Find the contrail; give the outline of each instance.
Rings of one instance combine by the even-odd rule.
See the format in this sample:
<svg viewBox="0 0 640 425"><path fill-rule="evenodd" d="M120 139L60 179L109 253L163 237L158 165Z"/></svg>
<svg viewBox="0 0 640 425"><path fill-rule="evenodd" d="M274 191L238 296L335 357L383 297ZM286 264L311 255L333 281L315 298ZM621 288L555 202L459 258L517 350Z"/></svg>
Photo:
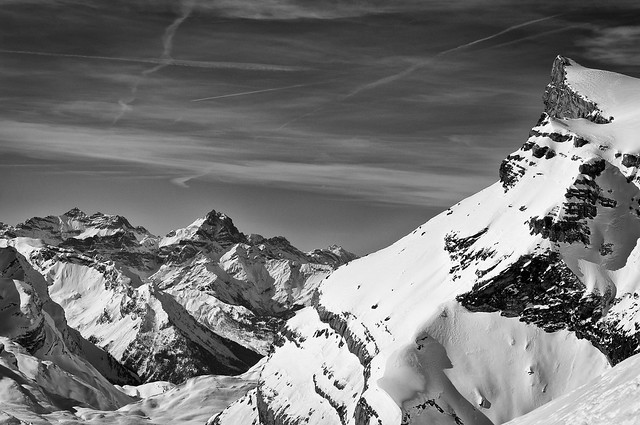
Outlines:
<svg viewBox="0 0 640 425"><path fill-rule="evenodd" d="M234 69L262 71L280 71L287 72L307 70L309 68L291 66L256 63L231 62L219 61L200 61L188 60L153 58L133 58L89 55L67 54L62 53L33 51L13 50L0 49L0 53L30 55L37 56L99 60L133 63L151 64L153 65L164 64L167 66L175 66L195 68L216 69Z"/></svg>
<svg viewBox="0 0 640 425"><path fill-rule="evenodd" d="M475 40L440 52L435 55L435 57L440 57L475 45L487 41L505 34L517 29L531 25L560 16L559 14L549 16L529 21L509 27L499 32L480 39ZM345 98L353 96L363 91L377 87L397 80L409 75L432 62L429 60L424 60L410 66L403 71L362 86L347 94Z"/></svg>
<svg viewBox="0 0 640 425"><path fill-rule="evenodd" d="M538 38L546 36L552 34L566 31L571 29L578 28L584 28L584 25L573 25L564 27L533 35L513 40L496 45L490 46L486 50L499 48L518 43L524 41Z"/></svg>
<svg viewBox="0 0 640 425"><path fill-rule="evenodd" d="M191 100L193 102L197 102L225 98L241 96L270 92L290 89L297 88L313 86L317 85L326 84L336 80L325 81L305 84L300 84L287 86L256 90L215 96L208 97L195 99Z"/></svg>
<svg viewBox="0 0 640 425"><path fill-rule="evenodd" d="M514 30L547 20L549 20L561 16L561 14L557 14L529 21L509 27L499 32L483 38L458 46L454 48L443 51L437 54L436 56L440 56L484 42L510 32Z"/></svg>
<svg viewBox="0 0 640 425"><path fill-rule="evenodd" d="M425 61L421 61L414 64L402 71L396 74L391 75L367 84L361 86L344 96L343 100L356 95L363 91L375 88L376 87L390 83L409 75L418 69L426 65L430 60Z"/></svg>
<svg viewBox="0 0 640 425"><path fill-rule="evenodd" d="M140 76L136 80L132 86L130 98L124 99L120 99L118 103L121 109L117 116L113 120L112 125L115 125L128 111L132 110L131 104L135 101L138 89L141 83L151 74L169 65L172 59L171 54L173 46L173 39L178 28L190 15L193 9L193 2L186 2L181 4L181 15L174 20L165 30L162 38L163 50L158 61L159 63L153 67L142 72Z"/></svg>
<svg viewBox="0 0 640 425"><path fill-rule="evenodd" d="M397 73L360 86L349 93L336 100L337 103L345 100L365 91L399 80L409 75L432 62L432 58L412 64L407 68ZM524 27L561 16L561 14L557 14L540 18L511 26L494 34L439 52L434 55L434 59L475 45L495 38L520 28ZM312 111L296 117L282 125L277 129L282 129L299 120L314 114L328 105L324 104Z"/></svg>

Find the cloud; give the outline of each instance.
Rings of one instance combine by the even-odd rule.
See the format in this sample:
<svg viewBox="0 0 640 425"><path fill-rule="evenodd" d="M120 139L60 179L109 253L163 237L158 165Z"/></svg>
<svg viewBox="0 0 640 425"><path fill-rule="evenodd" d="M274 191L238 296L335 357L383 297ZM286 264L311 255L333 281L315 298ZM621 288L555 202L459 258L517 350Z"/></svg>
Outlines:
<svg viewBox="0 0 640 425"><path fill-rule="evenodd" d="M222 16L253 19L274 19L281 20L304 19L333 19L355 17L386 12L391 13L433 7L433 0L429 6L418 0L397 0L393 1L371 0L364 0L355 2L346 0L256 0L201 0L196 2L196 7L201 11L208 11Z"/></svg>
<svg viewBox="0 0 640 425"><path fill-rule="evenodd" d="M449 171L410 169L403 163L399 169L392 162L375 164L357 161L338 163L326 160L319 163L313 154L307 158L287 159L276 154L271 160L267 154L274 145L264 146L265 154L250 159L245 153L246 146L240 149L232 143L215 145L193 137L168 136L156 133L127 131L118 132L69 126L18 122L3 120L0 124L0 140L2 144L0 151L53 161L72 161L77 164L81 160L103 164L107 161L122 164L135 164L145 167L149 172L162 174L173 183L182 187L190 187L187 183L197 179L216 179L239 184L262 185L266 184L284 188L300 189L318 193L347 195L383 203L418 205L445 206L492 182L493 178ZM332 146L343 144L349 149L360 149L367 151L375 148L371 141L353 146L341 139L333 142ZM283 152L286 145L289 141L280 145Z"/></svg>
<svg viewBox="0 0 640 425"><path fill-rule="evenodd" d="M110 11L116 9L166 13L179 11L185 7L192 7L195 13L220 17L262 20L286 20L309 19L327 20L360 17L370 15L406 13L439 10L460 10L479 7L499 7L512 9L514 5L522 6L527 4L533 7L539 5L540 1L492 0L114 0L107 2L103 0L0 0L1 6L27 6L32 8L38 5L49 7L82 8L97 11ZM582 0L583 4L589 0Z"/></svg>
<svg viewBox="0 0 640 425"><path fill-rule="evenodd" d="M595 34L591 37L585 38L578 43L586 49L586 55L594 59L612 64L625 65L640 65L640 26L614 26L616 27L599 28L595 29Z"/></svg>
<svg viewBox="0 0 640 425"><path fill-rule="evenodd" d="M397 0L361 0L357 1L347 0L137 0L111 1L106 3L102 0L0 0L0 5L5 6L21 5L35 6L40 5L70 7L87 7L96 9L113 8L121 7L127 9L135 8L142 10L163 12L181 10L185 5L192 6L197 13L207 13L230 18L290 20L297 19L333 19L355 17L388 12L392 13L410 10L430 8L437 5L449 7L445 1ZM464 0L468 2L478 2L471 0Z"/></svg>
<svg viewBox="0 0 640 425"><path fill-rule="evenodd" d="M52 52L34 51L0 49L0 53L8 54L68 58L96 60L131 63L147 64L161 66L172 66L192 68L215 69L225 69L251 71L286 72L295 72L309 70L305 67L280 65L274 64L243 62L213 61L182 60L170 58L138 58L88 55L68 54Z"/></svg>
<svg viewBox="0 0 640 425"><path fill-rule="evenodd" d="M127 113L133 109L131 105L136 99L138 89L141 83L150 75L166 67L171 63L172 59L173 40L176 32L180 26L191 14L193 10L193 1L190 0L181 2L181 10L180 15L175 18L172 23L167 26L162 36L162 41L163 49L159 59L159 63L153 67L143 71L139 77L131 87L131 94L129 98L119 100L120 110L114 119L112 124L115 124Z"/></svg>

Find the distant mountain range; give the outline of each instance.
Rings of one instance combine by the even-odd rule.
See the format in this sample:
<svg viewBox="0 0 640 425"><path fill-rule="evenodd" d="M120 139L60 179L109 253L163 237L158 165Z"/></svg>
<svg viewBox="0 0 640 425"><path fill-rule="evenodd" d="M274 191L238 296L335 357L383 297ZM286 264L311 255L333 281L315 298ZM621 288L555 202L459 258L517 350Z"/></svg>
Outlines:
<svg viewBox="0 0 640 425"><path fill-rule="evenodd" d="M36 217L15 226L3 225L0 234L3 328L2 334L40 362L48 361L95 390L98 395L91 395L91 400L69 395L64 383L53 382L70 400L63 403L83 402L94 408L108 409L132 400L109 384L133 385L158 380L179 384L189 378L206 374L238 374L246 371L268 352L279 328L296 310L308 305L316 288L333 270L357 257L337 246L303 253L282 237L269 238L241 233L226 215L213 211L188 226L161 237L154 236L142 227L133 227L125 217L98 213L88 215L76 208L58 216Z"/></svg>

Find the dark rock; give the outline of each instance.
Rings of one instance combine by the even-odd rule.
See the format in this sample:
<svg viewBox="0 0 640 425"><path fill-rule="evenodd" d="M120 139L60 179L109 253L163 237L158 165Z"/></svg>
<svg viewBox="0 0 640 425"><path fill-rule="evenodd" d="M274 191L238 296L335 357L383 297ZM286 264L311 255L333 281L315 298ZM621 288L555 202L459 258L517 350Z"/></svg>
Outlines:
<svg viewBox="0 0 640 425"><path fill-rule="evenodd" d="M449 233L444 237L445 249L449 254L451 261L455 264L451 267L450 272L453 276L453 280L459 279L458 272L464 270L472 264L485 260L495 255L495 251L485 247L481 247L475 250L471 248L475 243L483 234L487 232L488 228L484 228L475 234L467 237L460 238L454 233ZM489 270L475 272L483 274L489 271Z"/></svg>
<svg viewBox="0 0 640 425"><path fill-rule="evenodd" d="M519 163L525 159L521 155L513 154L515 155L510 155L504 160L502 162L499 169L499 179L505 191L514 186L525 173L526 169Z"/></svg>
<svg viewBox="0 0 640 425"><path fill-rule="evenodd" d="M471 291L458 296L457 300L466 308L475 312L498 312L507 317L518 317L520 321L537 326L547 332L553 332L563 329L575 332L577 337L586 339L603 352L614 365L638 351L638 334L630 335L622 330L613 322L602 319L612 297L611 293L587 293L585 286L567 266L557 253L551 252L546 254L522 256L499 275L490 279L476 283Z"/></svg>
<svg viewBox="0 0 640 425"><path fill-rule="evenodd" d="M373 419L377 419L377 423L381 424L378 413L370 406L364 397L361 397L358 402L356 406L354 414L355 424L358 425L369 425L372 423L376 423Z"/></svg>
<svg viewBox="0 0 640 425"><path fill-rule="evenodd" d="M577 136L575 136L574 139L574 147L578 147L576 148L582 147L590 143L587 139Z"/></svg>
<svg viewBox="0 0 640 425"><path fill-rule="evenodd" d="M122 363L139 374L144 382L163 380L178 384L191 377L207 374L218 374L225 375L243 373L258 361L262 356L239 344L218 335L191 317L186 310L171 297L160 291L155 291L153 296L161 302L163 309L169 316L168 320L175 333L169 345L166 341L159 340L153 329L141 329L136 338L127 348L122 357ZM155 313L143 310L144 307L135 307L128 311L142 316ZM194 334L202 337L194 338Z"/></svg>
<svg viewBox="0 0 640 425"><path fill-rule="evenodd" d="M638 156L630 154L624 154L623 157L622 161L622 165L629 168L634 167L638 167L640 164L640 159Z"/></svg>
<svg viewBox="0 0 640 425"><path fill-rule="evenodd" d="M571 139L572 137L573 136L567 134L565 135L558 133L553 132L551 133L545 133L545 136L558 143L563 143Z"/></svg>
<svg viewBox="0 0 640 425"><path fill-rule="evenodd" d="M587 224L582 222L565 220L556 221L553 217L547 216L540 218L536 216L530 219L529 224L531 234L540 234L543 238L551 240L553 242L558 242L571 243L580 242L586 245L590 244L590 230Z"/></svg>
<svg viewBox="0 0 640 425"><path fill-rule="evenodd" d="M543 98L545 106L545 111L550 117L562 119L569 119L584 118L598 124L604 124L613 121L612 117L606 118L602 116L602 112L598 107L596 103L586 99L585 97L577 93L570 87L566 84L566 67L571 66L574 62L567 58L561 56L557 56L552 66L551 81L547 86Z"/></svg>
<svg viewBox="0 0 640 425"><path fill-rule="evenodd" d="M532 155L537 158L542 158L546 154L550 147L546 146L540 146L536 144L535 143L532 149Z"/></svg>
<svg viewBox="0 0 640 425"><path fill-rule="evenodd" d="M606 167L606 163L604 159L600 159L582 164L579 166L579 172L594 178L600 175L604 171Z"/></svg>

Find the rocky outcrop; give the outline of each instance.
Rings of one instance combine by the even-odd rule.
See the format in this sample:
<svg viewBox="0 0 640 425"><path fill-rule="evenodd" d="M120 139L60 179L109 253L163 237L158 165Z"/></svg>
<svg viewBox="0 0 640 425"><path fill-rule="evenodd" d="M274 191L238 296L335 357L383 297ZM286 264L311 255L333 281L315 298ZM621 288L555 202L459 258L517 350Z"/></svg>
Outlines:
<svg viewBox="0 0 640 425"><path fill-rule="evenodd" d="M566 200L560 207L561 214L556 213L542 217L532 217L529 221L529 226L532 234L539 234L553 242L574 243L579 242L585 245L589 245L591 231L588 223L598 215L598 208L613 208L617 207L617 201L604 195L596 179L606 169L606 162L603 158L583 163L579 167L580 174L574 184L567 189L565 196Z"/></svg>
<svg viewBox="0 0 640 425"><path fill-rule="evenodd" d="M525 159L523 156L516 154L510 154L502 162L499 168L499 179L505 191L514 186L525 173L527 169L520 163Z"/></svg>
<svg viewBox="0 0 640 425"><path fill-rule="evenodd" d="M475 312L498 312L507 317L517 317L519 320L539 327L547 332L555 332L562 329L571 330L580 338L585 338L602 351L614 365L639 351L640 330L630 333L618 328L616 318L606 317L605 313L614 301L614 293L588 292L586 286L565 264L558 253L552 252L545 254L524 256L520 258L496 277L476 283L471 291L458 296L457 300L466 308Z"/></svg>
<svg viewBox="0 0 640 425"><path fill-rule="evenodd" d="M545 105L545 112L550 116L554 118L569 119L584 118L598 124L605 124L612 121L613 117L604 117L601 111L596 103L586 98L571 88L566 79L566 67L575 65L573 61L567 58L561 56L557 56L553 64L551 74L551 81L547 86L543 96L543 101Z"/></svg>
<svg viewBox="0 0 640 425"><path fill-rule="evenodd" d="M357 318L347 312L339 314L329 311L321 305L317 305L317 310L320 320L326 324L343 339L349 351L357 357L360 363L365 368L365 382L369 376L366 376L368 366L373 358L379 351L374 339L364 324L360 323ZM357 336L352 327L357 326L362 328L363 334L368 337L364 340ZM348 319L351 318L351 327Z"/></svg>

